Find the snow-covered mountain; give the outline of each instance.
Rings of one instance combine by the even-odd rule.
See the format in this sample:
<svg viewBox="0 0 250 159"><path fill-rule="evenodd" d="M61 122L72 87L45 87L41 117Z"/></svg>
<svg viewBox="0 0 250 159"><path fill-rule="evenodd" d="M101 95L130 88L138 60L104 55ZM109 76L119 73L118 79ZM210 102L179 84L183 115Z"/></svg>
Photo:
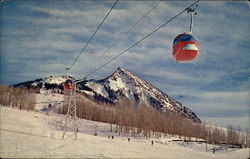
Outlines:
<svg viewBox="0 0 250 159"><path fill-rule="evenodd" d="M78 88L80 91L90 96L94 96L95 100L100 100L113 103L117 103L120 99L124 97L133 101L140 102L144 102L148 104L158 110L163 111L171 111L176 112L182 115L187 118L194 120L192 121L200 122L200 120L195 113L188 108L182 105L182 104L147 82L143 79L133 73L130 72L123 68L118 68L112 75L104 79L100 80L93 80L81 82L79 83Z"/></svg>
<svg viewBox="0 0 250 159"><path fill-rule="evenodd" d="M51 76L49 77L48 77L37 79L33 81L28 81L24 82L14 85L14 87L19 87L36 88L42 88L43 86L47 89L51 89L56 88L63 90L63 84L68 78L72 78L73 77L59 76Z"/></svg>
<svg viewBox="0 0 250 159"><path fill-rule="evenodd" d="M100 80L88 80L77 83L77 90L82 93L95 100L95 101L99 101L106 102L114 104L118 102L122 98L126 98L132 101L137 102L143 102L156 109L160 111L167 112L171 111L179 114L183 116L196 122L200 122L200 120L195 113L188 108L182 105L181 103L170 97L165 93L160 90L147 82L143 79L133 73L130 72L123 68L118 68L112 75L104 79ZM66 77L57 76L55 77L51 76L51 77L43 79L38 79L38 80L21 83L15 86L36 87L41 88L43 84L47 89L52 88L58 88L62 89L62 84L66 79Z"/></svg>

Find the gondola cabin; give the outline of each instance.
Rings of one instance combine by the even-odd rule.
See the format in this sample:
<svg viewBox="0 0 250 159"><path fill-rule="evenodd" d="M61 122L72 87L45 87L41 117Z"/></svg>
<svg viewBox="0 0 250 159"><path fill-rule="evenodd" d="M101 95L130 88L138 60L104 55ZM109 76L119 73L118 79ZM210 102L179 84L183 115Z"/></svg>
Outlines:
<svg viewBox="0 0 250 159"><path fill-rule="evenodd" d="M173 57L175 58L176 62L190 62L194 60L198 55L199 54L198 45L199 47L197 40L192 35L187 33L182 33L184 34L180 34L174 39L173 44Z"/></svg>
<svg viewBox="0 0 250 159"><path fill-rule="evenodd" d="M69 79L65 81L64 85L64 89L67 90L73 90L75 86L74 82L71 80Z"/></svg>

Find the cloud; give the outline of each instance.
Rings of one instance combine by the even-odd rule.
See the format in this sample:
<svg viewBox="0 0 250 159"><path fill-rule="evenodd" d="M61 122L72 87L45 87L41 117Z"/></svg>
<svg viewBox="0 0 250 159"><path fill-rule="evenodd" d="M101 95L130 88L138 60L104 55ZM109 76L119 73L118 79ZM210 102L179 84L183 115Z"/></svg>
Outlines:
<svg viewBox="0 0 250 159"><path fill-rule="evenodd" d="M224 123L225 124L229 124L230 122L225 123L226 119L229 118L245 118L249 117L249 92L199 92L192 91L188 92L182 92L184 95L180 97L180 95L173 96L186 106L192 109L200 118L204 119L221 118L225 118Z"/></svg>
<svg viewBox="0 0 250 159"><path fill-rule="evenodd" d="M215 117L217 118L213 117L212 118L210 117L202 118L201 121L211 125L215 125L226 128L230 125L231 125L236 129L240 128L241 131L246 131L250 129L249 124L250 124L249 121L249 116L244 116L240 117L226 117L220 118L222 117Z"/></svg>

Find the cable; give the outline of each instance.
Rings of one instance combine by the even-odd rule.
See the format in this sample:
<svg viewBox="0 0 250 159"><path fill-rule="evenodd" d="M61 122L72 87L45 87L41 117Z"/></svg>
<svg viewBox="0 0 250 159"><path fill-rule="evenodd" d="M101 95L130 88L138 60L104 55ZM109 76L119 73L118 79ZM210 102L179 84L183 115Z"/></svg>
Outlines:
<svg viewBox="0 0 250 159"><path fill-rule="evenodd" d="M108 48L103 52L102 53L100 56L102 56L98 59L102 59L103 55L108 52L119 42L129 33L132 29L146 17L152 10L156 8L161 1L162 0L159 0L146 14L133 25L129 30L125 33L115 42ZM93 59L96 60L89 65L95 65L96 61L97 63L96 59L97 58Z"/></svg>
<svg viewBox="0 0 250 159"><path fill-rule="evenodd" d="M126 52L130 49L138 44L150 36L164 26L179 16L185 12L186 10L194 5L200 1L198 0L192 4L188 7L186 8L182 11L176 15L166 22L164 23L160 26L154 30L150 33L148 34L144 37L138 41L136 42L132 45L123 51L119 54L108 61L92 72L90 73L86 76L85 75L85 79L99 70L106 65L110 63L117 58Z"/></svg>
<svg viewBox="0 0 250 159"><path fill-rule="evenodd" d="M99 29L106 19L111 12L117 3L119 1L117 0L116 1L111 8L102 21L99 25L95 32L93 34L83 48L80 53L68 69L67 67L66 70L63 76L70 70L81 55L84 51L88 45L95 35Z"/></svg>

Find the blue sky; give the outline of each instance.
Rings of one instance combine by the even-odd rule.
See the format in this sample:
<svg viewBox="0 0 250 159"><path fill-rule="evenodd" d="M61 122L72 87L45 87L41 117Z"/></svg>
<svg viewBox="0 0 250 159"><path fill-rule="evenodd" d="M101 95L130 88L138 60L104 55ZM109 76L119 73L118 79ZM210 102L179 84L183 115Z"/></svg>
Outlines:
<svg viewBox="0 0 250 159"><path fill-rule="evenodd" d="M176 19L111 63L94 74L89 78L101 79L106 77L115 71L117 67L122 67L138 75L193 110L203 121L225 127L230 124L244 128L249 127L249 102L250 48L250 7L248 1L199 1L198 15L194 17L193 35L197 37L200 47L200 54L194 62L188 63L176 63L172 56L172 41L179 33L188 32L190 15L186 13ZM65 65L70 66L106 14L114 3L114 1L83 1L79 0L73 1L16 1L5 1L1 3L1 83L9 85L46 76L63 74ZM82 78L95 69L133 44L191 4L191 1L163 1L123 39L113 48L102 57L102 53L110 46L152 7L158 1L119 1L109 16L85 51L75 64L69 74L78 78Z"/></svg>

